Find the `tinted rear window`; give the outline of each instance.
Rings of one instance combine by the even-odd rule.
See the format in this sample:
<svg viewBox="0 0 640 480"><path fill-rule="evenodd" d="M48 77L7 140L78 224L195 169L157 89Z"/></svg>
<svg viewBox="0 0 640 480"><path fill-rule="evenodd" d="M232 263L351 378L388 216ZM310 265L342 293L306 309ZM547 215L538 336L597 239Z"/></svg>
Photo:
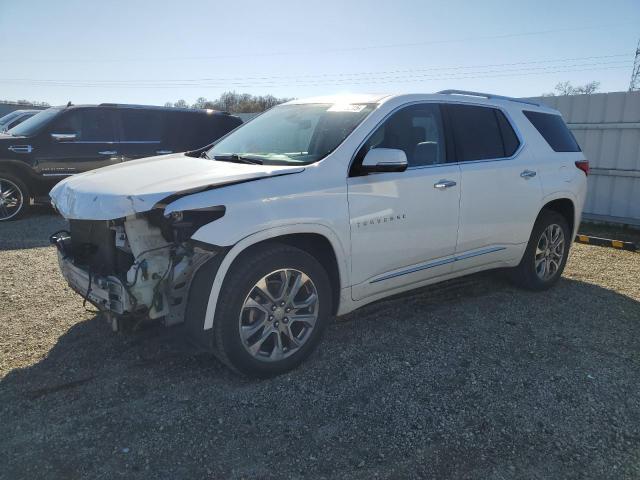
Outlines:
<svg viewBox="0 0 640 480"><path fill-rule="evenodd" d="M166 141L173 146L173 151L179 151L190 150L202 147L212 143L233 129L241 123L237 117L215 114L208 114L200 112L170 112L168 118L168 127L165 131Z"/></svg>
<svg viewBox="0 0 640 480"><path fill-rule="evenodd" d="M448 104L447 107L450 124L454 135L457 161L470 161L502 158L511 156L517 149L519 145L518 139L506 118L499 110L493 108L480 106Z"/></svg>
<svg viewBox="0 0 640 480"><path fill-rule="evenodd" d="M523 111L525 115L554 151L559 152L577 152L581 151L579 146L573 135L566 125L561 116L557 115L530 111Z"/></svg>
<svg viewBox="0 0 640 480"><path fill-rule="evenodd" d="M128 109L121 110L122 126L122 141L153 141L157 142L161 140L162 120L162 112Z"/></svg>

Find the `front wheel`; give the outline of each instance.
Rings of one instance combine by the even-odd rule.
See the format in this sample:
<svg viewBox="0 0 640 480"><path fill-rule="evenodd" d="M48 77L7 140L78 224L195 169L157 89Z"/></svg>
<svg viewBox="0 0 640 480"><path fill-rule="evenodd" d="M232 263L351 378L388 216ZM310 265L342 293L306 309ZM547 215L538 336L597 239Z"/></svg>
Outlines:
<svg viewBox="0 0 640 480"><path fill-rule="evenodd" d="M550 210L543 210L536 221L529 241L521 262L512 272L511 277L517 285L530 290L544 290L554 285L559 279L565 267L567 260L571 243L571 234L566 219L557 212Z"/></svg>
<svg viewBox="0 0 640 480"><path fill-rule="evenodd" d="M29 193L25 184L19 179L12 175L0 172L0 222L15 220L25 214L29 203Z"/></svg>
<svg viewBox="0 0 640 480"><path fill-rule="evenodd" d="M214 323L214 352L226 364L242 374L258 377L268 377L283 373L296 367L311 353L319 341L332 309L332 295L328 275L318 260L306 252L288 245L272 244L260 247L240 257L228 273L219 296Z"/></svg>

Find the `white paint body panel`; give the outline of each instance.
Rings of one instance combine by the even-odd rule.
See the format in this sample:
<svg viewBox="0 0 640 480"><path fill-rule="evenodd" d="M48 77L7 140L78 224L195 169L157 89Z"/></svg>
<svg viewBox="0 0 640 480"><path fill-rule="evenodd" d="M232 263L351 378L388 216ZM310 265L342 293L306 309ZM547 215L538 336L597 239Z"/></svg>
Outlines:
<svg viewBox="0 0 640 480"><path fill-rule="evenodd" d="M238 164L171 155L130 162L69 178L57 185L51 193L55 206L67 218L100 220L113 219L148 211L158 202L177 193L184 194L164 207L164 214L223 205L227 211L223 217L198 229L192 239L229 249L214 279L204 323L206 330L212 327L220 289L229 270L240 253L261 241L295 233L313 233L326 237L333 249L338 263L340 299L337 314L343 314L383 297L476 271L502 266L513 266L519 262L537 215L544 204L557 198L570 198L575 204L577 229L586 191L586 177L572 163L585 157L580 153L559 155L551 151L521 112L525 109L558 113L552 110L511 101L438 94L434 95L364 96L342 96L294 101L290 103L378 102L378 106L334 151L317 163L301 167L283 167ZM350 178L349 169L354 154L372 131L397 108L417 102L462 103L498 107L507 113L522 137L523 147L514 158L483 162L452 164ZM456 181L456 187L441 190L433 188L434 183L444 179ZM536 178L522 179L519 173L526 169L536 170Z"/></svg>
<svg viewBox="0 0 640 480"><path fill-rule="evenodd" d="M380 280L384 274L394 275L399 270L453 255L458 227L458 215L460 196L460 169L456 163L432 168L416 168L401 172L379 174L350 178L348 182L351 224L353 300L359 300L376 293L451 272L452 263L417 270L411 274L398 275L388 280ZM446 179L458 184L445 190L438 190L432 186L437 182Z"/></svg>

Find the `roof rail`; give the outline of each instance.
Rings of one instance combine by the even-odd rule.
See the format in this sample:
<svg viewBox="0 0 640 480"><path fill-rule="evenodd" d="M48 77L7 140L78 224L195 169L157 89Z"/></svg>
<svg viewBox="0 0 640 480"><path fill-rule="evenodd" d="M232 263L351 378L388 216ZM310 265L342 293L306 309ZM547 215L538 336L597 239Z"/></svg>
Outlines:
<svg viewBox="0 0 640 480"><path fill-rule="evenodd" d="M532 101L511 97L497 95L477 92L471 91L451 89L449 89L436 92L440 94L459 95L468 96L480 97L489 99L493 99L504 100L522 103L537 106L541 106L540 104Z"/></svg>

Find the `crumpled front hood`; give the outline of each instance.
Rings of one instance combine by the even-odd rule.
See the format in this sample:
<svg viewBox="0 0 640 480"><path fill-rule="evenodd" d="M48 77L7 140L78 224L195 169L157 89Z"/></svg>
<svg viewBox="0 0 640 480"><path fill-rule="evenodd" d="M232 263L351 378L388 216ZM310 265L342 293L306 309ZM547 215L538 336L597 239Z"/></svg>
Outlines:
<svg viewBox="0 0 640 480"><path fill-rule="evenodd" d="M281 175L302 172L304 167L242 164L190 157L181 153L147 158L111 166L69 177L56 185L50 193L54 206L66 219L110 220L150 210L160 201L176 194L187 194L224 185Z"/></svg>

